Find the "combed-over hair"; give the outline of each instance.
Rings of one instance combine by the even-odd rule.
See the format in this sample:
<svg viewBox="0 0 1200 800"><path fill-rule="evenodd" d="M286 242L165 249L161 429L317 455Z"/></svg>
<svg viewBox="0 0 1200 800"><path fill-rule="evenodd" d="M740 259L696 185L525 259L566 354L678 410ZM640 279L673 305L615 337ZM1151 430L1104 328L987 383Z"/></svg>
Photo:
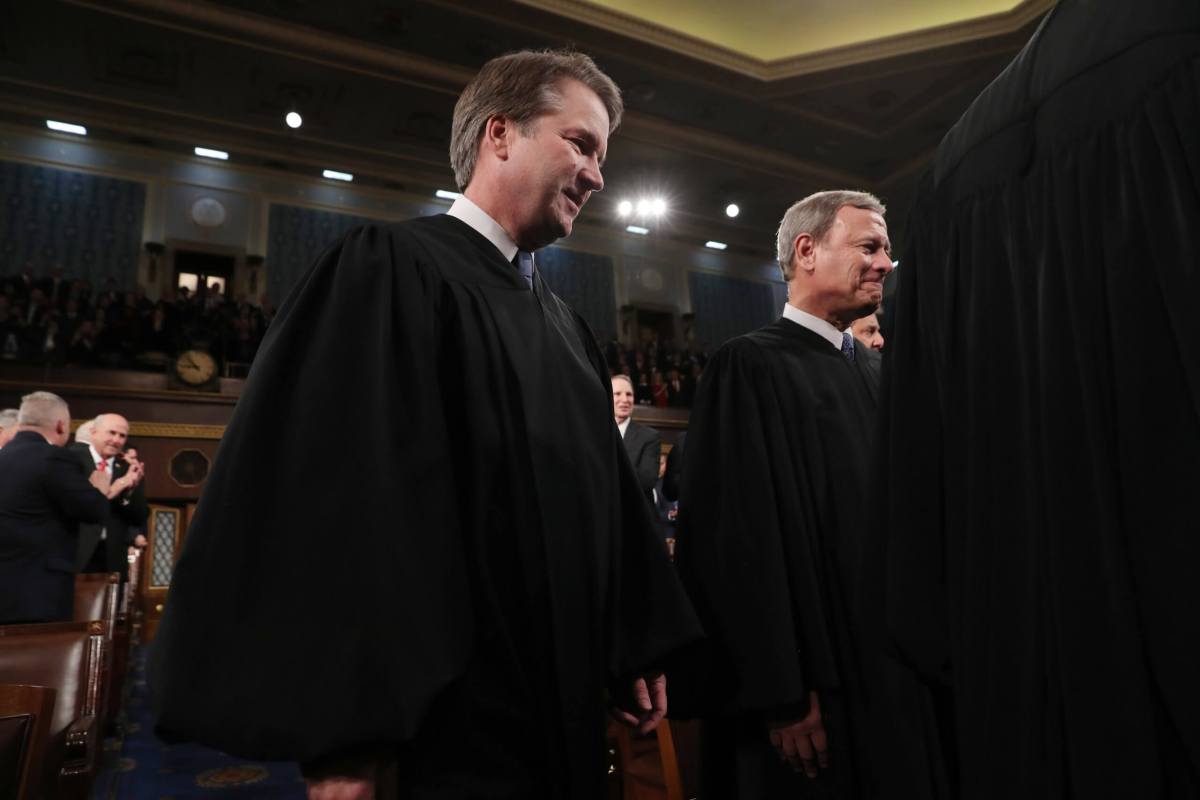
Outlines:
<svg viewBox="0 0 1200 800"><path fill-rule="evenodd" d="M458 98L453 114L450 150L450 158L458 189L465 190L473 177L481 137L488 119L501 114L514 121L522 135L530 135L532 121L545 113L561 106L560 82L565 79L574 79L585 85L597 95L608 113L610 135L619 125L624 110L619 88L586 54L568 50L528 50L506 54L487 62Z"/></svg>
<svg viewBox="0 0 1200 800"><path fill-rule="evenodd" d="M866 192L849 190L832 190L814 193L793 204L784 215L779 226L777 236L777 259L784 281L790 281L794 273L794 242L799 235L807 233L818 243L824 241L836 218L838 212L844 205L871 211L884 215L887 209L876 196Z"/></svg>
<svg viewBox="0 0 1200 800"><path fill-rule="evenodd" d="M69 420L69 411L67 402L57 395L46 391L36 391L23 397L18 413L18 425L40 428L52 428L65 415Z"/></svg>

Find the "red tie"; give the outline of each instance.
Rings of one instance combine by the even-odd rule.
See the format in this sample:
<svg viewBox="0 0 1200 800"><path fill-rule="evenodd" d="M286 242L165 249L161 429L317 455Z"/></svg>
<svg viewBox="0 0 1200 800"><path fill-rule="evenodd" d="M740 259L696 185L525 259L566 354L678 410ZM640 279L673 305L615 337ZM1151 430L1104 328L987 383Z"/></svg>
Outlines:
<svg viewBox="0 0 1200 800"><path fill-rule="evenodd" d="M107 472L107 459L102 459L97 462L97 467L100 471Z"/></svg>

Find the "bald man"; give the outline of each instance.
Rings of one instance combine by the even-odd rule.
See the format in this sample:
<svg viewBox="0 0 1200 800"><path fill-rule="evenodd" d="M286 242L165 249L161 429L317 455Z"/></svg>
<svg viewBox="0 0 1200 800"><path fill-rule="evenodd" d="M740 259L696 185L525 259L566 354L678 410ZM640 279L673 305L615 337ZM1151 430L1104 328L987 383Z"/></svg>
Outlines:
<svg viewBox="0 0 1200 800"><path fill-rule="evenodd" d="M81 524L77 565L81 572L120 573L123 581L127 578L128 554L131 547L145 545L145 539L130 530L144 528L149 513L142 486L144 467L138 460L131 463L122 456L128 439L129 423L119 414L105 413L93 420L90 443L76 443L70 449L84 469L101 471L110 478L109 512L101 522Z"/></svg>
<svg viewBox="0 0 1200 800"><path fill-rule="evenodd" d="M17 431L18 409L5 409L0 411L0 448L3 448L15 435Z"/></svg>

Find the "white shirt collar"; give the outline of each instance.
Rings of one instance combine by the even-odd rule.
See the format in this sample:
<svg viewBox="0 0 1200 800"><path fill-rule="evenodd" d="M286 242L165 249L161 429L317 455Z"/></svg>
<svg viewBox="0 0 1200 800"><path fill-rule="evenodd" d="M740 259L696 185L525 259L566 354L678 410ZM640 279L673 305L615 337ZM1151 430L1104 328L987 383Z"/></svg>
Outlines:
<svg viewBox="0 0 1200 800"><path fill-rule="evenodd" d="M512 261L518 251L518 247L501 225L464 195L460 195L453 203L447 214L460 220L482 235L498 249L506 261Z"/></svg>
<svg viewBox="0 0 1200 800"><path fill-rule="evenodd" d="M97 464L101 462L102 458L96 449L93 444L89 443L88 446L92 457L93 463ZM107 470L107 458L106 461L106 472Z"/></svg>
<svg viewBox="0 0 1200 800"><path fill-rule="evenodd" d="M622 437L624 437L631 421L633 417L629 417L623 422L618 424L618 428Z"/></svg>
<svg viewBox="0 0 1200 800"><path fill-rule="evenodd" d="M840 352L843 341L842 332L838 331L835 326L824 320L796 307L789 303L785 303L782 313L782 317L802 326L825 338L834 347Z"/></svg>

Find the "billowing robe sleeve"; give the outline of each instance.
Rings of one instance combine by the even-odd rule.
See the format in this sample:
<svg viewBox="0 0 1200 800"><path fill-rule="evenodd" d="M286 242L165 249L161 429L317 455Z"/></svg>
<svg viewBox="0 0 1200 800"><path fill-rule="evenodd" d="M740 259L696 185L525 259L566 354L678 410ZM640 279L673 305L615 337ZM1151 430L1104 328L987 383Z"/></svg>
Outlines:
<svg viewBox="0 0 1200 800"><path fill-rule="evenodd" d="M362 228L325 253L282 307L264 342L220 448L174 574L161 626L151 652L150 679L160 731L251 757L302 760L408 738L416 730L434 695L461 671L470 651L471 618L442 398L437 381L439 280L415 262L399 228Z"/></svg>
<svg viewBox="0 0 1200 800"><path fill-rule="evenodd" d="M836 689L839 683L834 654L835 638L828 622L836 615L825 590L829 563L819 535L817 498L822 495L826 476L809 471L807 456L788 447L789 433L804 414L803 409L783 409L776 391L778 375L758 348L747 345L744 339L727 343L707 364L691 416L683 478L677 560L682 579L713 644L677 692L675 708L682 713L715 714L759 713L804 716L810 689ZM798 496L797 486L809 487L808 496Z"/></svg>

